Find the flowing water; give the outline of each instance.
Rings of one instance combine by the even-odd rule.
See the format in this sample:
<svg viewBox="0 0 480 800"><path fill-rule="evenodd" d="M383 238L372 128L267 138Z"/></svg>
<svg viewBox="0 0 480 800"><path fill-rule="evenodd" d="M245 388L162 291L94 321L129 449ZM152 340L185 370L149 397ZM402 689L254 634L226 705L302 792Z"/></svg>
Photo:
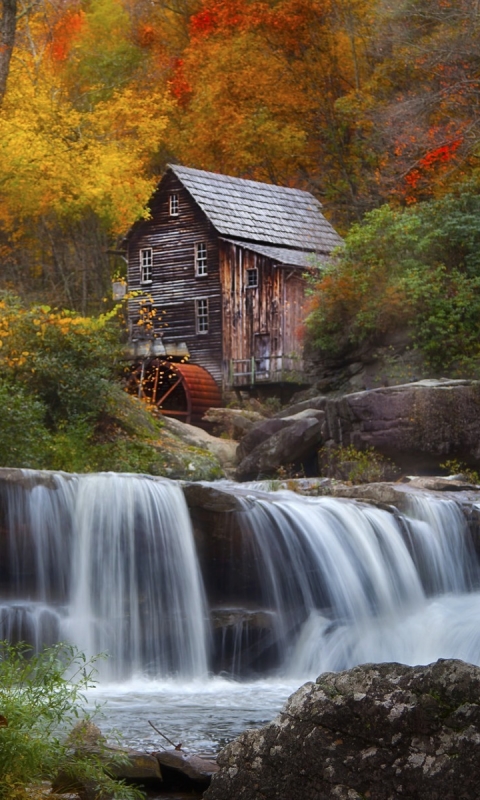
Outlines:
<svg viewBox="0 0 480 800"><path fill-rule="evenodd" d="M228 562L220 559L212 572L222 570L225 585L235 586L240 572L248 577L251 605L260 613L265 653L257 654L255 679L243 669L252 646L251 611L237 625L235 637L229 639L230 674L211 675L215 649L206 598L210 590L200 571L191 524L181 487L174 482L140 476L108 474L79 476L25 473L25 480L2 483L2 562L0 566L0 638L26 639L36 646L69 639L88 655L106 651L110 657L101 667L98 688L88 693L88 702L104 701L102 728L120 728L127 741L139 747L159 748L160 740L148 721L191 750L211 752L245 728L270 720L296 686L326 670L338 670L369 661L427 663L441 657L457 657L480 665L480 570L464 517L456 502L410 495L408 513L396 515L364 504L329 498L309 498L286 492L266 492L260 488L219 484L220 490L235 494L241 510L236 514L240 549Z"/></svg>

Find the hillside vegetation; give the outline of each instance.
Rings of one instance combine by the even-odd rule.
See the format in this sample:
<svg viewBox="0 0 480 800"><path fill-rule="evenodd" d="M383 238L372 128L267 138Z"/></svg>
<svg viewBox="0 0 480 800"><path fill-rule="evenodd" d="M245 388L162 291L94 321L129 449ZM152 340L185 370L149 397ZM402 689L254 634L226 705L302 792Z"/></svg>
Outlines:
<svg viewBox="0 0 480 800"><path fill-rule="evenodd" d="M164 454L175 449L156 418L122 391L118 332L110 298L111 279L126 276L121 241L133 222L146 213L146 202L169 161L194 167L307 189L324 202L326 215L346 238L345 248L313 284L307 330L315 349L338 359L360 347L374 347L395 330L404 329L429 374L477 375L479 288L480 9L474 0L196 0L53 0L48 3L11 0L1 5L0 96L0 364L2 465L82 470L113 469L182 475L185 459ZM207 463L197 474L211 474Z"/></svg>
<svg viewBox="0 0 480 800"><path fill-rule="evenodd" d="M143 402L125 392L122 387L123 371L128 364L122 357L119 309L94 317L83 317L75 312L57 311L43 305L25 306L16 296L4 295L0 297L0 356L2 367L0 382L0 466L87 472L98 471L141 472L172 477L207 478L219 477L219 464L207 453L184 445L164 431L162 423Z"/></svg>
<svg viewBox="0 0 480 800"><path fill-rule="evenodd" d="M343 234L368 211L387 203L402 207L438 198L457 190L478 193L480 13L475 0L205 0L134 0L76 0L28 3L12 0L3 9L18 3L15 45L7 72L7 48L0 51L0 286L28 299L89 314L102 311L112 275L125 269L117 252L123 235L138 217L168 161L177 161L195 167L308 189L325 203L326 213ZM4 15L0 20L1 35L11 33ZM4 92L1 69L9 74Z"/></svg>
<svg viewBox="0 0 480 800"><path fill-rule="evenodd" d="M313 283L307 327L314 345L331 356L343 356L363 345L376 346L395 330L404 329L409 336L412 348L419 350L427 369L456 376L480 376L480 346L479 331L480 307L480 197L467 191L400 209L394 209L386 205L367 214L363 222L352 227L342 248L319 280Z"/></svg>

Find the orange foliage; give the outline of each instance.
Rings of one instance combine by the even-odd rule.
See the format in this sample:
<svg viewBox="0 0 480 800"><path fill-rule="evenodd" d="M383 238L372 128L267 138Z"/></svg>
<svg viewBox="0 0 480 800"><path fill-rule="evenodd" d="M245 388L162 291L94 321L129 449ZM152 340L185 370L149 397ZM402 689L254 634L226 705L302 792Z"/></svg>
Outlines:
<svg viewBox="0 0 480 800"><path fill-rule="evenodd" d="M139 45L143 48L149 49L153 47L157 42L158 36L157 32L153 26L146 23L144 23L139 26L137 33L137 40Z"/></svg>
<svg viewBox="0 0 480 800"><path fill-rule="evenodd" d="M426 179L431 181L432 175L427 174L435 170L439 171L452 161L457 151L463 142L463 136L448 143L439 146L427 152L419 161L417 166L411 170L405 177L405 182L410 190L415 190L419 187L420 181ZM406 199L412 201L411 195L407 192Z"/></svg>
<svg viewBox="0 0 480 800"><path fill-rule="evenodd" d="M192 92L192 87L185 75L183 59L178 58L173 60L172 75L169 81L169 87L171 94L176 100L181 108L187 104Z"/></svg>
<svg viewBox="0 0 480 800"><path fill-rule="evenodd" d="M49 51L52 61L57 62L63 62L67 60L72 43L84 27L85 21L85 13L81 10L69 9L60 19L55 26L53 30L52 39L49 46Z"/></svg>

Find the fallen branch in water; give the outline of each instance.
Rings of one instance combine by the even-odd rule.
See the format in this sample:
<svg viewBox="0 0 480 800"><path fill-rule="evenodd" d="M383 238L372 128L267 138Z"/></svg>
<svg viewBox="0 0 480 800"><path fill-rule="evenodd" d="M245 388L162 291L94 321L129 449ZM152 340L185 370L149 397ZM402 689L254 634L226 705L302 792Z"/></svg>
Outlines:
<svg viewBox="0 0 480 800"><path fill-rule="evenodd" d="M148 722L155 731L161 736L169 743L173 746L175 750L181 750L183 742L176 745L175 745L173 741L170 739L163 733L149 720L148 721Z"/></svg>

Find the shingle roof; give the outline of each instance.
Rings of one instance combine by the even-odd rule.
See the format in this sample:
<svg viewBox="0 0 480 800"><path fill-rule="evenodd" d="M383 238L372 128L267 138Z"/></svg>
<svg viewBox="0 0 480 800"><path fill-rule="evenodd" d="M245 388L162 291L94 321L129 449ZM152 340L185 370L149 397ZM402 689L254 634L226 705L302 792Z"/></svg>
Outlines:
<svg viewBox="0 0 480 800"><path fill-rule="evenodd" d="M168 165L179 179L221 235L274 245L282 245L310 251L328 253L343 241L321 212L321 204L308 192L194 169L176 165Z"/></svg>
<svg viewBox="0 0 480 800"><path fill-rule="evenodd" d="M299 267L306 269L314 267L325 263L326 259L325 255L282 247L267 246L249 242L225 239L235 245L243 247L253 252L266 256L280 265Z"/></svg>

